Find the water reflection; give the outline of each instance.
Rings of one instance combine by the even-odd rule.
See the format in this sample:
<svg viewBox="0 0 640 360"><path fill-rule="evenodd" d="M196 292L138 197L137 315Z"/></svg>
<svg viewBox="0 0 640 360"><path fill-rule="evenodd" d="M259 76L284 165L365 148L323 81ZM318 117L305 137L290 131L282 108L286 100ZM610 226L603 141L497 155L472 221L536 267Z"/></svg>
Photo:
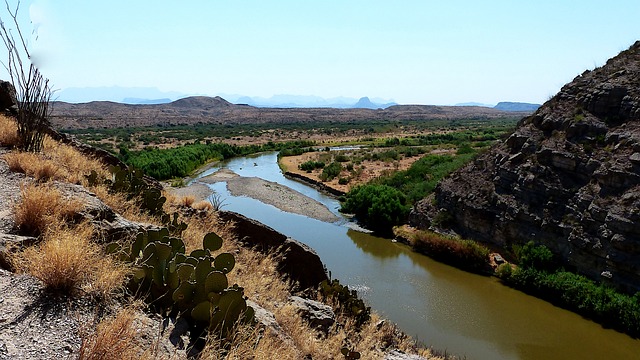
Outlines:
<svg viewBox="0 0 640 360"><path fill-rule="evenodd" d="M377 258L395 258L401 255L403 251L399 246L393 246L399 244L391 242L387 239L377 237L370 234L349 229L346 234L354 243L358 249Z"/></svg>

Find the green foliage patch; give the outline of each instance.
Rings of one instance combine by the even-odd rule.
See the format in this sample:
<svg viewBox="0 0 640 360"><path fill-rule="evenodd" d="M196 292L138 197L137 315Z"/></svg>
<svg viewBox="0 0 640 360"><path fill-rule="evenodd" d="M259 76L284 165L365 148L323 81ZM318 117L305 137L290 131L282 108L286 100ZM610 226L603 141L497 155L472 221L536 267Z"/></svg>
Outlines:
<svg viewBox="0 0 640 360"><path fill-rule="evenodd" d="M532 241L519 248L516 252L520 262L520 266L514 270L501 266L496 273L506 284L539 297L593 319L606 326L611 327L635 337L640 336L640 291L633 296L621 293L612 288L589 279L584 276L563 270L553 263L551 253L546 247L534 245Z"/></svg>
<svg viewBox="0 0 640 360"><path fill-rule="evenodd" d="M295 142L275 143L271 142L261 145L236 146L223 143L196 143L168 149L161 149L149 147L141 151L133 151L121 150L121 156L122 160L133 167L141 169L148 175L160 180L186 176L207 162L213 160L222 160L238 156L242 156L265 151L275 151L289 149L296 149L300 152L302 147L313 145L313 142L305 141L293 141Z"/></svg>
<svg viewBox="0 0 640 360"><path fill-rule="evenodd" d="M354 214L356 218L366 226L372 230L384 233L390 232L391 228L404 222L409 213L410 207L404 194L395 188L385 185L362 185L354 188L347 194L346 199L341 208L342 212Z"/></svg>
<svg viewBox="0 0 640 360"><path fill-rule="evenodd" d="M487 271L489 267L489 256L490 252L487 247L471 240L460 239L448 237L427 231L419 231L411 238L411 244L414 250L429 256L437 260L457 267L466 270L477 273L483 273Z"/></svg>
<svg viewBox="0 0 640 360"><path fill-rule="evenodd" d="M360 327L370 320L371 316L371 309L365 305L364 301L358 297L356 290L351 290L346 286L340 284L339 280L335 279L331 281L324 280L320 285L320 293L326 301L327 298L337 301L338 305L338 311L354 319L357 327Z"/></svg>

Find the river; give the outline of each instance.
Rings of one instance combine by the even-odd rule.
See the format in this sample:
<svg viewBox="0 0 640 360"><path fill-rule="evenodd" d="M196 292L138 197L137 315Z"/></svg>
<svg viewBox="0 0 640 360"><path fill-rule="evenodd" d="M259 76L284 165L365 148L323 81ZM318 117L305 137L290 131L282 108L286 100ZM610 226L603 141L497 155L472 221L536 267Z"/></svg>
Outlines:
<svg viewBox="0 0 640 360"><path fill-rule="evenodd" d="M503 285L495 278L472 274L432 260L425 256L412 252L407 246L352 229L351 223L338 212L340 202L302 183L285 178L278 167L276 153L265 153L257 156L233 159L202 173L201 178L223 167L247 177L253 176L282 184L324 203L332 211L342 219L335 223L328 223L285 212L251 198L231 196L223 182L208 185L224 199L224 210L234 211L259 221L286 235L311 246L319 255L333 277L356 289L373 309L421 342L436 349L470 359L640 359L640 341L601 326L580 316Z"/></svg>

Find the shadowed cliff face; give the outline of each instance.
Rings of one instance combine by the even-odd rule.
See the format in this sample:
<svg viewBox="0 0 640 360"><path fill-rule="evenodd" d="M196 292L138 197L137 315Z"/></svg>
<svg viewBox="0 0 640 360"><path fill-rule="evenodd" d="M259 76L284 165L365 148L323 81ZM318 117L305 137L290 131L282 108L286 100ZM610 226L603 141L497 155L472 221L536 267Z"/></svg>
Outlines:
<svg viewBox="0 0 640 360"><path fill-rule="evenodd" d="M521 120L516 130L510 137L440 183L433 195L417 204L411 214L411 225L422 228L432 227L435 219L449 219L443 225L463 236L483 241L505 248L531 240L547 246L563 259L565 267L632 291L640 290L640 40L600 68L585 72L566 85L534 114Z"/></svg>

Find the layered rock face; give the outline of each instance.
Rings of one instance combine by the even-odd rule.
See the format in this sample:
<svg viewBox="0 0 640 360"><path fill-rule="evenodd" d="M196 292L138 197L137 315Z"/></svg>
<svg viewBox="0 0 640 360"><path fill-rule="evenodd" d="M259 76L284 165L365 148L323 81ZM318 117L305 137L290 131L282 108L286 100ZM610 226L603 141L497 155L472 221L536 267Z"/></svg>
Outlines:
<svg viewBox="0 0 640 360"><path fill-rule="evenodd" d="M547 246L562 259L565 267L631 291L640 291L640 40L598 69L586 71L564 87L534 114L521 120L516 130L510 137L440 183L432 196L419 202L412 210L410 223L418 228L445 227L461 235L505 248L531 240Z"/></svg>

